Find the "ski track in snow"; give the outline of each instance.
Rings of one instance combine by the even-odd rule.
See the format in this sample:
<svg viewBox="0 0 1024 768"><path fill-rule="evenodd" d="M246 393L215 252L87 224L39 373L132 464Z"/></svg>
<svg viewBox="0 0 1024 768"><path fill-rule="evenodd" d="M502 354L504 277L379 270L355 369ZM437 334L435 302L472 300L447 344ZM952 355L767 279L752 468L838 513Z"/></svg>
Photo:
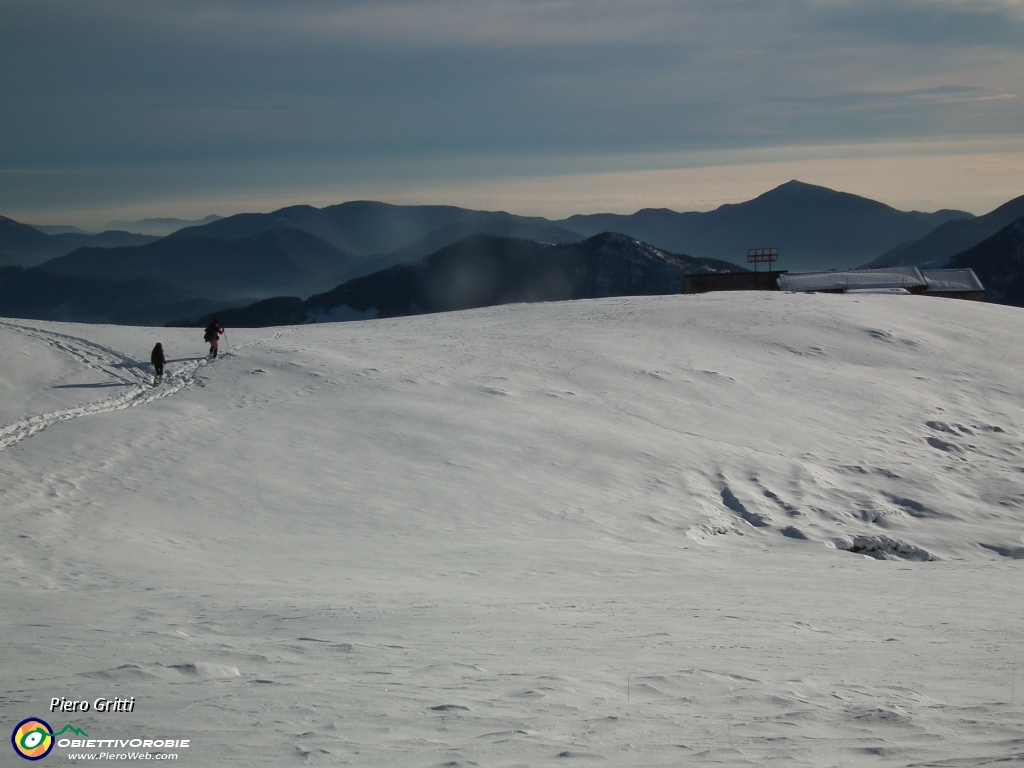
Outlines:
<svg viewBox="0 0 1024 768"><path fill-rule="evenodd" d="M26 417L0 428L0 451L35 435L51 426L78 418L141 406L178 393L196 383L198 372L212 361L208 358L185 362L173 372L167 374L160 385L153 387L151 365L133 359L110 347L79 337L3 320L1 326L42 341L54 349L73 358L87 368L124 383L130 389L120 395L102 400ZM284 334L283 330L266 339L243 344L221 354L221 358L232 357L235 350L278 338Z"/></svg>

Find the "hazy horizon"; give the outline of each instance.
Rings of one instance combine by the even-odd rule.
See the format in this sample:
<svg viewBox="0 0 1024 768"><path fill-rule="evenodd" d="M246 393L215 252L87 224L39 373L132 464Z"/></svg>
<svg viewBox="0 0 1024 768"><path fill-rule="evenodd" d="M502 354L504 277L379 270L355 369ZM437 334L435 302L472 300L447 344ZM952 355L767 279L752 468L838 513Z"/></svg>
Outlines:
<svg viewBox="0 0 1024 768"><path fill-rule="evenodd" d="M309 205L319 208L360 200L371 200L398 205L451 205L470 209L504 211L514 214L560 220L575 214L611 213L628 215L646 208L667 208L681 212L708 212L724 205L749 201L793 179L812 184L796 176L781 180L789 169L807 169L807 163L779 163L750 166L669 169L556 177L534 177L493 182L469 182L445 191L409 188L400 193L338 197L327 195L252 198L251 205L232 199L213 199L207 204L191 200L85 213L69 212L58 221L36 217L22 218L0 210L0 214L34 226L73 226L97 232L113 224L131 223L147 219L177 219L197 221L211 215L226 217L242 213L267 213L293 205ZM950 195L962 204L925 196L890 199L872 191L871 172L878 164L865 162L856 174L850 171L846 188L834 182L816 185L882 202L898 210L930 212L946 209L962 210L980 216L1021 195L1014 188L1015 177L981 196ZM632 194L626 180L640 184L647 194ZM678 179L693 184L684 188L672 187ZM1000 155L991 156L992 165L999 164ZM862 188L856 192L850 186Z"/></svg>

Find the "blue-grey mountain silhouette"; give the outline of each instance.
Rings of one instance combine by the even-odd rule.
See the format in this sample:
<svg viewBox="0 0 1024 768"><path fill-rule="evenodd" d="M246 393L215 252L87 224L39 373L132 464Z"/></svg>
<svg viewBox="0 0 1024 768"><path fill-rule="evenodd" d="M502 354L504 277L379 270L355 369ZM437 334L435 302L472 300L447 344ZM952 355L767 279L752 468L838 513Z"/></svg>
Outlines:
<svg viewBox="0 0 1024 768"><path fill-rule="evenodd" d="M364 318L390 317L457 310L519 302L553 301L627 295L680 294L686 273L735 271L740 268L730 263L672 254L619 234L605 233L579 243L559 245L481 235L467 237L414 264L398 265L345 283L332 290L306 299L279 297L247 307L217 312L225 324L250 327Z"/></svg>
<svg viewBox="0 0 1024 768"><path fill-rule="evenodd" d="M109 230L118 230L163 237L186 227L200 226L214 222L222 218L216 215L210 215L201 219L195 220L185 220L177 218L161 217L127 221L119 220L110 222L103 228Z"/></svg>
<svg viewBox="0 0 1024 768"><path fill-rule="evenodd" d="M228 217L207 225L179 230L169 237L176 239L199 238L235 239L249 237L271 229L284 227L305 231L346 252L359 256L383 255L411 247L410 259L420 258L469 234L480 233L562 242L582 239L577 233L565 230L540 217L523 217L501 212L476 211L450 206L401 206L369 201L355 201L318 209L311 206L293 206L265 214L249 213ZM416 243L432 236L433 239L416 249ZM448 231L447 237L439 232Z"/></svg>
<svg viewBox="0 0 1024 768"><path fill-rule="evenodd" d="M989 238L949 260L948 266L953 269L968 268L973 270L986 289L985 300L990 302L1024 307L1024 216L1014 221Z"/></svg>
<svg viewBox="0 0 1024 768"><path fill-rule="evenodd" d="M100 247L134 246L156 241L156 237L117 231L108 231L96 234L76 232L66 232L58 234L47 234L29 225L20 223L6 217L0 216L0 265L35 266L53 258L67 254L80 247L88 245Z"/></svg>
<svg viewBox="0 0 1024 768"><path fill-rule="evenodd" d="M150 278L123 279L70 275L39 268L0 267L0 316L60 321L144 325L162 325L172 318L208 312L221 304L222 300L214 302L179 286Z"/></svg>
<svg viewBox="0 0 1024 768"><path fill-rule="evenodd" d="M902 244L865 265L866 269L892 266L929 264L938 267L954 256L981 243L1024 215L1024 196L1020 196L981 216L968 219L952 220L942 224L920 239Z"/></svg>
<svg viewBox="0 0 1024 768"><path fill-rule="evenodd" d="M601 214L573 216L558 223L587 235L603 231L619 232L667 250L727 261L745 261L748 248L779 247L779 267L793 271L814 271L849 268L862 263L872 254L881 253L909 240L921 238L937 226L953 218L969 218L971 214L958 211L942 211L934 213L903 212L869 199L792 180L750 201L722 206L706 213L679 213L666 209L646 209L630 215Z"/></svg>
<svg viewBox="0 0 1024 768"><path fill-rule="evenodd" d="M214 294L228 298L247 297L252 299L274 295L285 291L308 295L335 285L351 276L361 260L336 248L308 233L297 229L279 228L236 240L201 238L178 239L170 237L139 247L110 249L98 248L81 248L65 256L46 262L44 268L69 274L113 278L155 278L176 284L202 295Z"/></svg>

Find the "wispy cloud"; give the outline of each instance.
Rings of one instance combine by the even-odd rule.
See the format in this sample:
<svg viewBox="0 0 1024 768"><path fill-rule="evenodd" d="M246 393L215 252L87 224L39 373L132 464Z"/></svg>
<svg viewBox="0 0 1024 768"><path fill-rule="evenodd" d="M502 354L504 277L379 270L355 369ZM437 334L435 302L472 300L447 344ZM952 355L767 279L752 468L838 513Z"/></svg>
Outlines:
<svg viewBox="0 0 1024 768"><path fill-rule="evenodd" d="M518 47L635 44L712 44L730 38L758 47L813 33L829 38L893 40L905 44L1000 45L1023 46L1024 5L1017 0L316 0L284 3L277 0L167 0L156 5L125 2L93 3L91 13L104 16L109 23L148 24L196 35L272 48L293 43L368 41L426 47ZM81 6L72 0L40 0L49 5Z"/></svg>
<svg viewBox="0 0 1024 768"><path fill-rule="evenodd" d="M0 168L133 167L201 162L224 165L314 163L341 169L374 164L389 178L420 162L470 157L493 170L552 156L586 158L879 141L968 140L1000 135L1024 135L1024 0L354 0L164 0L156 4L122 0L0 0L0 104Z"/></svg>

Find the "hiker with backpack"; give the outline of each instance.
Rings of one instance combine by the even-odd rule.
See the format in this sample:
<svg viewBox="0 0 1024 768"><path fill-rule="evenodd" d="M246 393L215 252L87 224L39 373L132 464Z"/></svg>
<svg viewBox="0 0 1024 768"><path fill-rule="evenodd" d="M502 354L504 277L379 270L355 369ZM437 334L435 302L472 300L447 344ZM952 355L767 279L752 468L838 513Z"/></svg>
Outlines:
<svg viewBox="0 0 1024 768"><path fill-rule="evenodd" d="M217 358L218 350L219 337L225 333L225 329L221 326L216 318L205 328L204 340L210 344L210 349L209 358Z"/></svg>
<svg viewBox="0 0 1024 768"><path fill-rule="evenodd" d="M155 373L153 385L158 386L162 381L163 372L165 363L165 358L162 343L156 343L151 353L151 362L155 369Z"/></svg>

